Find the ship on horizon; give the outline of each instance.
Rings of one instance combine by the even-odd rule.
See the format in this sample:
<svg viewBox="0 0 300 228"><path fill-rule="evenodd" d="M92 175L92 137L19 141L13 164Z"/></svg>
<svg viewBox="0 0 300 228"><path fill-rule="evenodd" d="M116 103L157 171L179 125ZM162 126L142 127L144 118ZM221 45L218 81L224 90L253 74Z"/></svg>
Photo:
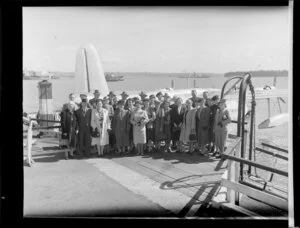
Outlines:
<svg viewBox="0 0 300 228"><path fill-rule="evenodd" d="M105 77L106 81L124 81L124 76L119 75L115 75L112 73L105 73Z"/></svg>
<svg viewBox="0 0 300 228"><path fill-rule="evenodd" d="M198 73L195 72L191 74L184 74L177 77L181 78L210 78L210 76L206 74Z"/></svg>

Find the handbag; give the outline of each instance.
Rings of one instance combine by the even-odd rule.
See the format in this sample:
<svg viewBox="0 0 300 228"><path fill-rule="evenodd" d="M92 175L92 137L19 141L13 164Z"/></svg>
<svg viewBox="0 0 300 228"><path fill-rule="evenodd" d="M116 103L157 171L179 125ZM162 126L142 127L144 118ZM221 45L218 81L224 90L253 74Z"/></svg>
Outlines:
<svg viewBox="0 0 300 228"><path fill-rule="evenodd" d="M196 135L197 134L193 133L189 135L189 140L192 141L196 141L197 137L196 139Z"/></svg>
<svg viewBox="0 0 300 228"><path fill-rule="evenodd" d="M100 131L99 133L98 128L94 128L96 129L91 131L91 136L94 138L96 138L100 137Z"/></svg>
<svg viewBox="0 0 300 228"><path fill-rule="evenodd" d="M196 136L196 132L194 131L192 131L189 136L189 140L192 141L196 141L197 137Z"/></svg>

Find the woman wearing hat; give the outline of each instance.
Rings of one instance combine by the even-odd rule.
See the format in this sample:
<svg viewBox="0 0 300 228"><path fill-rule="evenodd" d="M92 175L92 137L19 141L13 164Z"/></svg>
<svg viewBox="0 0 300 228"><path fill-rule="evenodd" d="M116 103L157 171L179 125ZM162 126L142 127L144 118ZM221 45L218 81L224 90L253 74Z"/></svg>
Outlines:
<svg viewBox="0 0 300 228"><path fill-rule="evenodd" d="M153 148L153 144L155 140L155 133L154 126L154 122L156 118L155 112L154 108L150 106L149 99L145 98L147 99L144 99L144 105L143 110L145 110L148 116L149 120L149 121L146 125L146 129L147 147L147 152L151 152L149 151Z"/></svg>
<svg viewBox="0 0 300 228"><path fill-rule="evenodd" d="M157 150L160 150L161 142L165 140L166 150L165 149L166 153L168 149L169 149L171 137L171 132L170 128L171 120L170 112L171 110L169 107L170 103L166 101L162 103L157 111L155 123L155 136L156 146Z"/></svg>
<svg viewBox="0 0 300 228"><path fill-rule="evenodd" d="M61 123L62 135L61 139L63 144L67 146L69 150L71 158L73 158L73 153L76 147L76 139L77 123L76 118L74 113L76 108L76 104L70 102L66 104L66 109L63 110L60 115L61 117L60 121ZM66 150L65 155L65 159L69 159L68 152Z"/></svg>
<svg viewBox="0 0 300 228"><path fill-rule="evenodd" d="M91 120L91 125L93 132L97 131L99 133L99 137L93 137L92 140L92 145L97 145L98 157L102 156L104 153L104 147L109 144L109 139L108 130L111 129L111 124L107 110L103 108L103 104L101 100L100 100L96 102L96 109L92 109Z"/></svg>
<svg viewBox="0 0 300 228"><path fill-rule="evenodd" d="M162 93L163 92L158 92L156 95L156 96L158 100L158 101L163 102L164 101L164 97Z"/></svg>
<svg viewBox="0 0 300 228"><path fill-rule="evenodd" d="M138 100L135 104L136 107L135 108L131 115L131 122L133 126L133 141L137 149L138 150L137 155L143 155L144 153L144 145L146 142L146 128L145 126L146 124L149 120L146 111L142 110L141 105L142 107L142 102Z"/></svg>
<svg viewBox="0 0 300 228"><path fill-rule="evenodd" d="M181 128L180 139L181 142L186 143L189 145L189 152L191 153L193 149L193 144L196 143L196 109L192 107L193 102L191 101L193 100L189 99L186 102L186 110L183 119L183 123Z"/></svg>
<svg viewBox="0 0 300 228"><path fill-rule="evenodd" d="M221 100L219 103L219 108L216 113L214 125L215 143L215 145L217 149L217 158L220 158L224 151L225 144L226 144L228 130L227 132L227 124L231 122L231 118L229 112L226 108L226 101L225 99L221 99Z"/></svg>

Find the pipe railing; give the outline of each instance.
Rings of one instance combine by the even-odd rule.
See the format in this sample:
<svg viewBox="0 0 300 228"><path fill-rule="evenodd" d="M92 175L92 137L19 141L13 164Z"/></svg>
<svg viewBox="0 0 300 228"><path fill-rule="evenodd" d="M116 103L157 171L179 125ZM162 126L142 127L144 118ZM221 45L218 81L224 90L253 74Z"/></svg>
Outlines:
<svg viewBox="0 0 300 228"><path fill-rule="evenodd" d="M240 157L242 140L241 137L236 137L234 142L227 148L226 152L222 154L223 159L228 159L227 170L223 176L221 182L222 186L226 187L227 191L226 198L229 203L233 205L238 205L240 197L239 196L240 193L249 196L266 203L287 210L287 199L285 198L279 197L271 193L264 191L264 189L257 189L252 186L247 185L247 183L240 180L239 175L240 163L258 168L263 170L272 172L283 176L288 177L288 173L284 171L242 158Z"/></svg>

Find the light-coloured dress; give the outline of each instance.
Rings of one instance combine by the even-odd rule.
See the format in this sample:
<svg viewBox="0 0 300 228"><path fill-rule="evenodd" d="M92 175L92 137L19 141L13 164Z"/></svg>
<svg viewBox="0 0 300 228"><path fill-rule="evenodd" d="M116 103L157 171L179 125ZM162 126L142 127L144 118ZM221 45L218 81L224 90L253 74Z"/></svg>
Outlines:
<svg viewBox="0 0 300 228"><path fill-rule="evenodd" d="M196 109L192 108L191 110L185 112L183 120L183 124L182 124L180 136L180 141L184 142L185 143L190 142L190 141L189 137L192 132L192 128L194 130L196 130ZM196 133L195 131L194 133Z"/></svg>
<svg viewBox="0 0 300 228"><path fill-rule="evenodd" d="M92 145L102 145L100 146L108 145L109 143L109 138L108 131L106 130L110 129L111 122L110 121L109 117L108 112L106 109L102 108L103 109L99 112L97 109L93 109L92 111L91 118L91 126L94 130L97 126L99 133L100 131L100 137L97 138L95 137L92 138Z"/></svg>
<svg viewBox="0 0 300 228"><path fill-rule="evenodd" d="M220 148L224 148L224 147L226 144L227 137L228 133L227 128L228 123L232 122L231 121L231 118L228 110L226 109L222 110L224 111L218 110L217 110L215 118L214 126L215 134L215 143L216 147ZM219 126L218 123L221 122L223 126Z"/></svg>
<svg viewBox="0 0 300 228"><path fill-rule="evenodd" d="M133 125L133 141L135 145L139 144L143 144L146 143L146 129L145 125L148 121L149 120L146 111L145 111L141 109L139 110L134 110L131 115L131 122ZM142 124L139 126L136 124L142 120L143 118L144 120L144 124Z"/></svg>

